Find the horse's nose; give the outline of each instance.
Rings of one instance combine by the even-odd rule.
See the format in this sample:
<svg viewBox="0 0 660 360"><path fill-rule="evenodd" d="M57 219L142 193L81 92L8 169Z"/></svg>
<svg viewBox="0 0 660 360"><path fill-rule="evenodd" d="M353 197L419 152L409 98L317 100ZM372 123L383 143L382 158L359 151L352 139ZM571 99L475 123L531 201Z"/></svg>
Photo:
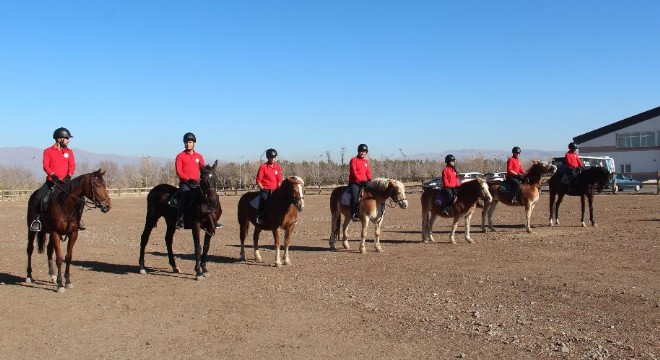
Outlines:
<svg viewBox="0 0 660 360"><path fill-rule="evenodd" d="M401 207L402 209L406 209L408 206L408 202L409 201L405 200L401 202Z"/></svg>
<svg viewBox="0 0 660 360"><path fill-rule="evenodd" d="M104 213L106 213L110 211L111 206L109 204L105 204L101 206L101 211Z"/></svg>

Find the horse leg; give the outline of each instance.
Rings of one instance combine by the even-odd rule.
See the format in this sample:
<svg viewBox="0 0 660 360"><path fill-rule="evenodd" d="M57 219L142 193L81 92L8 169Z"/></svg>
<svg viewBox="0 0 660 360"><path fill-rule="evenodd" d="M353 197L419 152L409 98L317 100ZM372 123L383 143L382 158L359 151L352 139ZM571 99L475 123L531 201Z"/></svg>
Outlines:
<svg viewBox="0 0 660 360"><path fill-rule="evenodd" d="M241 219L239 224L240 228L239 232L240 242L240 255L239 260L242 261L246 261L246 257L244 247L245 239L246 239L249 228L249 221L246 219Z"/></svg>
<svg viewBox="0 0 660 360"><path fill-rule="evenodd" d="M486 233L489 229L486 226L486 220L489 207L490 209L491 204L486 204L482 210L481 215L481 228L482 232Z"/></svg>
<svg viewBox="0 0 660 360"><path fill-rule="evenodd" d="M493 224L492 218L497 206L499 203L499 201L493 201L488 207L488 226L491 232L492 231L496 231Z"/></svg>
<svg viewBox="0 0 660 360"><path fill-rule="evenodd" d="M258 245L259 241L259 237L261 230L259 227L255 227L255 229L253 233L253 245L254 249L255 261L260 263L263 262L262 257L261 257ZM275 231L274 234L275 236ZM279 237L279 232L278 235Z"/></svg>
<svg viewBox="0 0 660 360"><path fill-rule="evenodd" d="M276 228L272 230L274 240L275 254L275 266L278 267L278 268L282 266L282 263L280 249L280 233L279 228Z"/></svg>
<svg viewBox="0 0 660 360"><path fill-rule="evenodd" d="M173 251L173 238L175 231L175 226L168 224L165 236L165 241L168 254L169 263L174 273L181 273L180 268L176 264Z"/></svg>
<svg viewBox="0 0 660 360"><path fill-rule="evenodd" d="M553 211L555 199L555 194L552 192L550 192L549 201L549 226L553 226Z"/></svg>
<svg viewBox="0 0 660 360"><path fill-rule="evenodd" d="M139 274L146 274L145 262L144 257L145 259L145 251L148 244L149 238L152 231L158 220L158 218L152 219L148 213L147 217L141 238L140 248L139 263Z"/></svg>
<svg viewBox="0 0 660 360"><path fill-rule="evenodd" d="M455 215L453 219L452 228L450 234L450 243L452 244L456 244L455 237L455 232L457 228L459 219L459 215Z"/></svg>
<svg viewBox="0 0 660 360"><path fill-rule="evenodd" d="M335 244L338 237L340 225L341 216L340 212L338 213L332 212L331 217L331 233L329 241L330 249L332 250L336 250L336 244Z"/></svg>
<svg viewBox="0 0 660 360"><path fill-rule="evenodd" d="M465 224L465 238L468 243L474 243L470 236L470 226L471 218L473 214L474 208L473 210L468 212L464 218Z"/></svg>
<svg viewBox="0 0 660 360"><path fill-rule="evenodd" d="M427 231L428 217L428 212L427 210L423 208L422 211L422 220L421 235L422 239L421 242L423 243L427 243L428 241Z"/></svg>
<svg viewBox="0 0 660 360"><path fill-rule="evenodd" d="M559 219L559 208L564 196L563 194L560 194L557 196L557 200L555 204L555 224L558 225L560 224Z"/></svg>
<svg viewBox="0 0 660 360"><path fill-rule="evenodd" d="M201 255L202 251L200 241L200 235L199 237L200 229L199 224L195 223L192 230L193 243L194 247L195 255L195 268L196 280L203 280L203 273L200 266L201 260Z"/></svg>
<svg viewBox="0 0 660 360"><path fill-rule="evenodd" d="M291 262L289 256L289 248L291 235L294 227L293 226L285 229L284 248L284 265L291 265Z"/></svg>
<svg viewBox="0 0 660 360"><path fill-rule="evenodd" d="M361 242L359 247L360 253L365 254L366 254L366 250L365 243L367 234L367 230L369 222L368 223L368 218L362 217L361 220L362 225L361 236Z"/></svg>
<svg viewBox="0 0 660 360"><path fill-rule="evenodd" d="M428 243L432 243L436 242L436 241L433 236L433 227L434 223L437 218L437 214L433 211L430 211L427 223L427 231Z"/></svg>
<svg viewBox="0 0 660 360"><path fill-rule="evenodd" d="M31 283L33 282L32 273L32 263L31 258L34 248L34 241L36 234L37 233L33 232L28 231L28 237L27 250L26 248L27 254L27 263L26 278L25 282L27 283Z"/></svg>
<svg viewBox="0 0 660 360"><path fill-rule="evenodd" d="M49 241L47 247L47 254L49 273L50 278L52 283L56 283L57 281L57 277L55 268L56 268L55 260L53 260L54 247L51 234L50 236L49 234ZM59 241L59 237L57 240ZM46 236L45 233L44 236Z"/></svg>
<svg viewBox="0 0 660 360"><path fill-rule="evenodd" d="M594 197L593 193L588 195L587 196L588 201L590 216L590 221L592 225L592 226L596 227L597 226L594 218L593 203L593 197Z"/></svg>
<svg viewBox="0 0 660 360"><path fill-rule="evenodd" d="M60 240L59 235L54 232L50 234L50 243L52 243L56 257L55 261L57 268L57 292L60 293L66 292L65 291L64 283L62 273L62 268L63 258L60 244Z"/></svg>
<svg viewBox="0 0 660 360"><path fill-rule="evenodd" d="M374 246L377 252L383 252L383 249L380 243L381 226L384 215L381 215L381 217L380 221L375 224L375 237Z"/></svg>
<svg viewBox="0 0 660 360"><path fill-rule="evenodd" d="M347 237L346 231L351 221L351 219L350 215L346 216L345 214L344 219L344 221L342 225L342 245L344 249L348 249L350 248Z"/></svg>
<svg viewBox="0 0 660 360"><path fill-rule="evenodd" d="M65 259L66 264L64 277L65 277L65 289L71 289L74 287L73 282L70 275L70 265L72 260L73 254L73 249L75 244L77 240L78 232L74 231L70 234L67 246L67 253Z"/></svg>
<svg viewBox="0 0 660 360"><path fill-rule="evenodd" d="M585 196L587 195L581 195L581 223L582 227L586 227L585 218Z"/></svg>
<svg viewBox="0 0 660 360"><path fill-rule="evenodd" d="M530 222L531 222L531 214L533 209L533 205L531 204L525 204L525 226L527 233L532 233Z"/></svg>
<svg viewBox="0 0 660 360"><path fill-rule="evenodd" d="M205 277L209 276L207 268L207 258L208 252L210 248L210 244L212 236L207 233L205 233L203 250L202 252L201 263L201 267L202 273Z"/></svg>

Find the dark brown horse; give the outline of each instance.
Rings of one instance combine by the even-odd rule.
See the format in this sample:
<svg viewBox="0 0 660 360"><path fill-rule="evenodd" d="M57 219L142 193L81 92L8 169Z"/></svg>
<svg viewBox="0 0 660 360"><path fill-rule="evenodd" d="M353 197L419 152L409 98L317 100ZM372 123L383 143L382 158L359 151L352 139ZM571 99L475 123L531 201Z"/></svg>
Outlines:
<svg viewBox="0 0 660 360"><path fill-rule="evenodd" d="M457 228L459 219L463 217L465 221L465 239L470 243L474 243L470 236L470 221L479 200L489 203L492 199L487 183L484 179L479 178L466 182L457 187L457 198L455 202L452 206L448 215L441 214L444 206L436 202L438 195L443 189L426 188L421 195L422 217L422 242L426 243L435 242L432 234L433 225L437 216L448 218L453 218L452 229L450 235L450 242L455 245L455 232Z"/></svg>
<svg viewBox="0 0 660 360"><path fill-rule="evenodd" d="M184 215L184 228L191 229L194 243L196 280L202 280L207 274L207 256L210 245L210 241L215 232L218 221L222 213L221 205L216 191L215 172L217 165L217 159L213 165L200 166L200 187L189 190L187 196L190 196L189 206ZM175 273L181 272L175 261L172 247L177 215L177 209L169 205L170 198L179 190L174 186L167 184L159 184L150 191L147 196L147 211L144 229L141 238L139 265L140 274L146 274L144 257L150 234L160 218L164 218L167 226L165 240L168 253L169 263ZM200 230L205 230L203 250L200 244Z"/></svg>
<svg viewBox="0 0 660 360"><path fill-rule="evenodd" d="M521 183L520 193L516 204L512 204L511 201L513 194L511 191L502 191L511 186L508 182L497 181L489 184L489 190L493 197L493 201L485 206L482 212L482 231L487 232L485 224L487 213L488 219L488 227L490 231L495 231L492 220L493 214L499 202L509 206L524 206L525 210L525 227L528 233L532 233L530 222L532 212L540 197L540 190L542 175L549 173L553 174L556 170L556 166L546 162L538 161L533 161L531 166L525 174Z"/></svg>
<svg viewBox="0 0 660 360"><path fill-rule="evenodd" d="M563 173L558 172L549 180L550 200L550 226L553 226L553 209L554 211L554 219L559 226L559 207L563 199L564 195L575 196L580 196L581 200L581 225L586 228L585 219L585 199L588 200L590 215L590 219L592 226L596 226L593 209L593 200L595 192L600 192L607 186L610 181L611 175L605 168L599 167L590 167L577 175L571 185L562 184L561 180Z"/></svg>
<svg viewBox="0 0 660 360"><path fill-rule="evenodd" d="M273 191L270 201L264 212L263 223L256 224L257 209L251 203L259 194L259 192L250 192L243 194L239 200L237 213L240 230L240 240L241 244L240 255L240 261L246 261L244 246L250 223L254 224L253 240L255 261L259 262L263 261L259 251L259 235L262 230L272 230L276 254L275 267L281 267L282 263L280 251L280 229L284 229L284 265L290 265L289 248L291 235L296 225L298 212L304 209L304 182L299 176L291 176L284 179L280 187Z"/></svg>
<svg viewBox="0 0 660 360"><path fill-rule="evenodd" d="M104 173L100 169L94 172L81 175L64 184L56 184L53 188L48 205L41 213L42 229L38 232L28 231L27 255L28 259L26 282L32 284L32 266L31 257L33 252L35 235L37 238L38 252L43 253L46 235L50 235L47 247L47 253L49 268L49 274L53 282L57 282L58 287L57 292L62 293L67 288L73 288L73 283L70 276L70 266L73 255L73 249L77 240L79 224L82 216L82 207L99 208L105 213L110 210L111 203L103 177ZM33 200L36 195L36 191L31 194L29 201L27 219L29 229L31 219L35 218L35 210L33 206ZM63 277L61 266L63 261L61 243L68 240L66 258L66 269ZM56 255L55 262L51 259L54 251ZM55 263L57 266L57 277L54 268Z"/></svg>
<svg viewBox="0 0 660 360"><path fill-rule="evenodd" d="M398 205L403 209L407 208L408 204L406 197L404 184L398 180L382 178L377 178L372 180L368 186L364 188L358 211L362 227L361 235L360 251L363 255L366 251L365 244L367 229L370 220L375 226L375 234L374 247L379 252L383 251L380 240L381 227L384 215L386 202L389 199ZM340 186L332 190L330 199L331 219L331 227L330 246L331 250L336 250L335 243L339 236L341 219L342 214L344 217L343 225L341 228L343 248L349 249L346 231L351 221L351 212L350 205L341 199L349 186Z"/></svg>

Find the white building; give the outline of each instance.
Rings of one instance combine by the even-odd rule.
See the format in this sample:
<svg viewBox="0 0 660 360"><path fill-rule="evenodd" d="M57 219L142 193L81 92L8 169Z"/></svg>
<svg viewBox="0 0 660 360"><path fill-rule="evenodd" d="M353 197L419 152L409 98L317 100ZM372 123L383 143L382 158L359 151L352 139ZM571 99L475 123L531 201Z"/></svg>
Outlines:
<svg viewBox="0 0 660 360"><path fill-rule="evenodd" d="M655 179L660 168L660 106L572 138L579 146L580 155L605 156L610 156L614 159L618 173L630 174L643 179Z"/></svg>

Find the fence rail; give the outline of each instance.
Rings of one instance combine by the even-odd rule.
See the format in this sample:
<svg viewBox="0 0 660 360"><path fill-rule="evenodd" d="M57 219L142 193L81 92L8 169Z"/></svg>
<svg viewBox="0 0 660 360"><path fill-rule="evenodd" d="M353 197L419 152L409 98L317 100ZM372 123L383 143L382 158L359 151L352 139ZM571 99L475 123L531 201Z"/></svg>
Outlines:
<svg viewBox="0 0 660 360"><path fill-rule="evenodd" d="M136 197L145 196L153 187L136 187L134 188L112 188L106 189L111 198ZM0 201L11 201L27 199L35 190L0 190ZM305 190L306 194L315 195L329 195L337 185L326 185L324 186L308 186ZM218 189L217 193L221 196L239 196L250 191L255 191L255 189L250 188L240 189L229 188L225 189ZM422 183L409 183L405 184L407 193L422 192Z"/></svg>

